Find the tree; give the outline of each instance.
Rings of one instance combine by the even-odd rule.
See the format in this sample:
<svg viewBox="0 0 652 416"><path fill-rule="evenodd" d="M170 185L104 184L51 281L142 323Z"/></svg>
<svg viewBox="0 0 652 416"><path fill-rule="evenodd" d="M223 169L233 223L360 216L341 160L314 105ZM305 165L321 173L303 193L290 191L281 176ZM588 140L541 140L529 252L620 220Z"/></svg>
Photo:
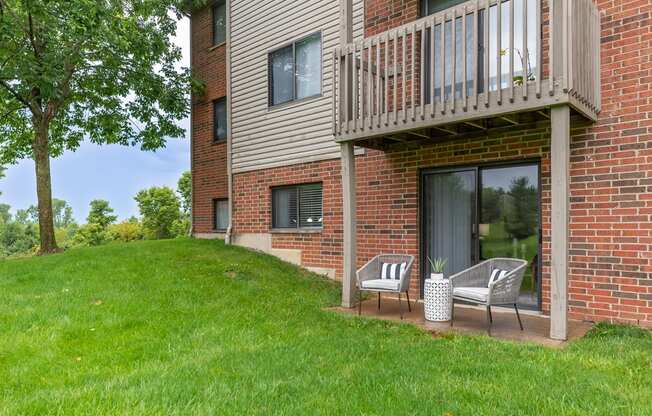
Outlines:
<svg viewBox="0 0 652 416"><path fill-rule="evenodd" d="M504 194L504 190L501 188L495 189L491 187L483 187L482 192L481 217L481 221L486 224L496 223L500 220L501 212L501 200Z"/></svg>
<svg viewBox="0 0 652 416"><path fill-rule="evenodd" d="M190 171L185 171L182 175L178 181L177 190L181 198L181 205L184 213L189 215L192 207L192 176Z"/></svg>
<svg viewBox="0 0 652 416"><path fill-rule="evenodd" d="M114 211L110 206L108 201L104 200L94 200L90 202L90 211L87 218L87 223L99 225L102 229L106 229L110 224L114 223L117 219L117 215L111 215Z"/></svg>
<svg viewBox="0 0 652 416"><path fill-rule="evenodd" d="M15 221L20 224L25 225L29 225L38 223L38 210L35 206L31 206L26 209L17 209L15 216Z"/></svg>
<svg viewBox="0 0 652 416"><path fill-rule="evenodd" d="M148 238L162 239L174 237L173 228L173 224L180 219L180 205L179 200L174 191L167 187L152 187L152 188L140 191L135 198L138 204L142 220L143 227Z"/></svg>
<svg viewBox="0 0 652 416"><path fill-rule="evenodd" d="M66 228L75 223L72 209L66 201L60 199L52 198L53 222L55 228ZM32 205L26 209L21 209L17 210L15 217L16 222L24 225L33 224L38 224L39 218L37 206Z"/></svg>
<svg viewBox="0 0 652 416"><path fill-rule="evenodd" d="M192 85L189 69L177 69L175 65L181 58L181 50L171 42L181 13L173 8L179 5L188 6L188 0L105 0L101 1L73 0L34 1L30 0L0 0L0 131L0 164L12 164L26 157L35 161L41 255L58 251L55 235L51 189L50 159L59 156L66 150L75 151L85 138L96 144L115 144L139 146L144 150L154 150L165 146L166 138L181 137L185 131L175 123L187 114L189 89Z"/></svg>
<svg viewBox="0 0 652 416"><path fill-rule="evenodd" d="M54 226L57 228L66 228L74 223L73 213L72 209L65 200L53 198L53 216Z"/></svg>
<svg viewBox="0 0 652 416"><path fill-rule="evenodd" d="M538 197L536 187L530 184L526 176L513 179L508 194L509 195L508 214L506 217L505 230L512 236L520 240L536 234L536 230L538 223Z"/></svg>
<svg viewBox="0 0 652 416"><path fill-rule="evenodd" d="M11 222L12 218L10 211L11 208L9 204L0 203L0 223L4 223L5 224Z"/></svg>

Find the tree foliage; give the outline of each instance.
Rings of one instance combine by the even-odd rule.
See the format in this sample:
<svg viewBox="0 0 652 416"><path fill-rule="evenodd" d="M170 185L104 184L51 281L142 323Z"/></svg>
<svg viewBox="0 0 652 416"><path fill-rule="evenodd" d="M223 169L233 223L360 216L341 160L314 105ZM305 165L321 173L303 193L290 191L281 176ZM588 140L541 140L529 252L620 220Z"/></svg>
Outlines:
<svg viewBox="0 0 652 416"><path fill-rule="evenodd" d="M183 136L184 131L176 123L187 114L189 89L192 83L189 70L176 68L182 53L172 42L179 13L175 7L190 2L175 0L52 0L46 1L0 0L0 164L12 164L24 158L32 158L36 163L40 234L42 252L56 251L51 200L50 158L59 156L66 150L75 151L85 139L98 144L106 143L137 146L144 150L154 150L165 146L166 138Z"/></svg>
<svg viewBox="0 0 652 416"><path fill-rule="evenodd" d="M53 220L55 228L65 228L70 226L75 223L72 207L71 208L67 201L61 199L53 198L52 200L53 216ZM16 215L15 217L16 221L22 224L38 224L39 219L37 206L32 205L25 209L20 209L16 211Z"/></svg>
<svg viewBox="0 0 652 416"><path fill-rule="evenodd" d="M185 171L182 175L178 181L177 191L180 196L181 200L181 205L184 213L189 215L191 210L192 204L192 176L190 171Z"/></svg>
<svg viewBox="0 0 652 416"><path fill-rule="evenodd" d="M506 231L515 238L520 239L526 238L536 234L536 230L538 223L538 197L536 187L530 183L528 177L521 177L513 179L509 191L509 207L505 225Z"/></svg>
<svg viewBox="0 0 652 416"><path fill-rule="evenodd" d="M94 200L90 202L90 211L87 218L87 224L95 224L99 226L103 229L106 229L109 225L113 223L117 220L117 216L111 214L115 211L110 206L109 202L105 200Z"/></svg>
<svg viewBox="0 0 652 416"><path fill-rule="evenodd" d="M135 198L138 204L146 237L148 238L161 239L174 237L173 224L180 219L180 203L178 198L174 191L167 187L154 187L140 191Z"/></svg>

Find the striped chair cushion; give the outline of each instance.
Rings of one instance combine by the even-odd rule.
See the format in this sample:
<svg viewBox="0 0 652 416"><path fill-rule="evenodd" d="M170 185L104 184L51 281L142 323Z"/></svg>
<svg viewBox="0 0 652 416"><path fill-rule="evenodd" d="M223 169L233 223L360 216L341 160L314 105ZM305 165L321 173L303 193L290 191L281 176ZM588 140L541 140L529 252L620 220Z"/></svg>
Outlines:
<svg viewBox="0 0 652 416"><path fill-rule="evenodd" d="M387 263L383 263L381 270L381 279L387 279L400 280L402 274L404 273L408 263L395 264Z"/></svg>
<svg viewBox="0 0 652 416"><path fill-rule="evenodd" d="M489 284L493 283L501 279L509 273L509 271L505 270L498 269L494 269L491 274L489 281Z"/></svg>

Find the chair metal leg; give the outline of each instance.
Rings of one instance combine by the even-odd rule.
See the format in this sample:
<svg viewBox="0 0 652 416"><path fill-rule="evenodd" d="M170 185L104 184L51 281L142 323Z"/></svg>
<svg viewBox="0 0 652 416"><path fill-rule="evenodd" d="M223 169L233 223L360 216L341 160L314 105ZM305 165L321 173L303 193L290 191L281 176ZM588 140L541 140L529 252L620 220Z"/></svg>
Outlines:
<svg viewBox="0 0 652 416"><path fill-rule="evenodd" d="M380 311L381 305L381 292L378 292L378 311Z"/></svg>
<svg viewBox="0 0 652 416"><path fill-rule="evenodd" d="M523 331L524 330L520 316L517 305L515 302L514 306L516 313L519 324L521 331Z"/></svg>
<svg viewBox="0 0 652 416"><path fill-rule="evenodd" d="M408 306L408 311L411 312L411 308L409 295L409 291L406 291L407 302Z"/></svg>
<svg viewBox="0 0 652 416"><path fill-rule="evenodd" d="M491 335L491 329L492 321L491 310L490 306L487 306L487 332L490 337Z"/></svg>
<svg viewBox="0 0 652 416"><path fill-rule="evenodd" d="M451 303L451 314L450 327L453 327L454 315L454 298Z"/></svg>
<svg viewBox="0 0 652 416"><path fill-rule="evenodd" d="M398 295L398 299L399 305L400 317L402 321L403 319L403 312L401 300L401 295L399 291Z"/></svg>
<svg viewBox="0 0 652 416"><path fill-rule="evenodd" d="M488 307L487 305L487 308L489 316L490 322L493 323L493 318L490 304Z"/></svg>

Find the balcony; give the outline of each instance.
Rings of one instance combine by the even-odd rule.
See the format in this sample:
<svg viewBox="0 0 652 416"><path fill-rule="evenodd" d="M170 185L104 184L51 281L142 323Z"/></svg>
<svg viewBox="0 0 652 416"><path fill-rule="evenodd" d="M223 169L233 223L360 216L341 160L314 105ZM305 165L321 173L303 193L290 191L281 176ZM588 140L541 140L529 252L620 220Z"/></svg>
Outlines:
<svg viewBox="0 0 652 416"><path fill-rule="evenodd" d="M384 143L428 139L548 119L550 106L568 104L576 116L589 121L595 121L600 110L600 23L599 12L591 0L478 0L465 3L354 43L343 45L334 52L333 132L336 142L352 141L361 146L382 147Z"/></svg>

